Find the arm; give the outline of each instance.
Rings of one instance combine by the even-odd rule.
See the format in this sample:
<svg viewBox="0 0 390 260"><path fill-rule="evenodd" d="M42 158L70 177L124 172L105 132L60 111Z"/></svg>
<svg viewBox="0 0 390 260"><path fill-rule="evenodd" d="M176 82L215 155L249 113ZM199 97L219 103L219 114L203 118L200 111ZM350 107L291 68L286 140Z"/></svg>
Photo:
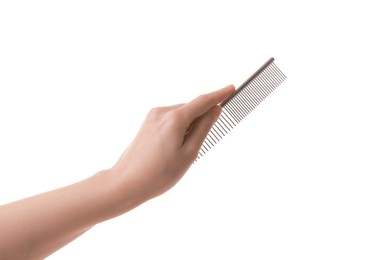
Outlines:
<svg viewBox="0 0 390 260"><path fill-rule="evenodd" d="M220 90L200 96L189 103L152 109L147 116L138 134L113 167L107 170L102 171L82 181L59 189L44 193L5 205L0 207L0 253L1 259L39 259L44 258L76 238L94 225L127 212L148 200L161 194L168 190L178 182L188 169L196 158L205 137L222 110L218 105L235 91L233 86L229 86Z"/></svg>

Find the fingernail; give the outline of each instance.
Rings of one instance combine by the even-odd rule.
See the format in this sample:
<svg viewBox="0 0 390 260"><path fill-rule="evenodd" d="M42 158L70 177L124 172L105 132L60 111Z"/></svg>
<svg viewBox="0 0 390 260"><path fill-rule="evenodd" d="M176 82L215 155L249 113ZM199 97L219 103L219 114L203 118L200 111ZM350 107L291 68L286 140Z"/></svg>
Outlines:
<svg viewBox="0 0 390 260"><path fill-rule="evenodd" d="M230 84L224 88L226 89L230 88L234 87L234 88L236 87L232 84Z"/></svg>

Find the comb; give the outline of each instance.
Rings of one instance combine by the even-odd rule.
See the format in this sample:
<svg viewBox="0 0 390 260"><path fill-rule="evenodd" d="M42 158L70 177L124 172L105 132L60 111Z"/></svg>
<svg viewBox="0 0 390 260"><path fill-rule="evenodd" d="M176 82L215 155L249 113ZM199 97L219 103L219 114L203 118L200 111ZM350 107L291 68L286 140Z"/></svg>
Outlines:
<svg viewBox="0 0 390 260"><path fill-rule="evenodd" d="M209 132L200 149L198 155L198 159L199 159L227 134L251 112L271 93L287 78L277 66L274 62L274 58L271 58L263 65L238 88L236 90L231 96L222 103L220 105L222 109L220 116L214 124Z"/></svg>

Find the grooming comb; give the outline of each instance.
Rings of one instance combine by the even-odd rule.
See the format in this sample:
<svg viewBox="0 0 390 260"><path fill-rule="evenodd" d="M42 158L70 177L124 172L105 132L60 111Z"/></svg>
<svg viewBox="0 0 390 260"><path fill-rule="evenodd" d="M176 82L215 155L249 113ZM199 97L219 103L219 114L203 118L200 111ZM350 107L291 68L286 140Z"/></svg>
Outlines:
<svg viewBox="0 0 390 260"><path fill-rule="evenodd" d="M263 65L236 90L230 97L220 104L222 108L221 114L217 121L215 122L202 145L198 154L198 160L227 134L251 112L274 90L287 78L274 63L274 58L271 58Z"/></svg>

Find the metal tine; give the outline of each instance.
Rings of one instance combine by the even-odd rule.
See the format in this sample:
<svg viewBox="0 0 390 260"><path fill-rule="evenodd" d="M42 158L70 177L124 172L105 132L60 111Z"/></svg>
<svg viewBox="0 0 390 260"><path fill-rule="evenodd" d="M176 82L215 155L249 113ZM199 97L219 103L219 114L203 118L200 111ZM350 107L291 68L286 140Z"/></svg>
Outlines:
<svg viewBox="0 0 390 260"><path fill-rule="evenodd" d="M216 138L218 142L220 138L221 139L222 139L218 132L215 128L215 123L210 130L210 132L215 138L215 140Z"/></svg>
<svg viewBox="0 0 390 260"><path fill-rule="evenodd" d="M269 72L268 67L265 71L264 69L264 77L268 79L268 82L271 87L272 85L272 90L274 90L278 85L271 76Z"/></svg>
<svg viewBox="0 0 390 260"><path fill-rule="evenodd" d="M257 106L261 103L262 99L262 98L258 96L256 90L256 86L255 86L251 89L254 91L248 91L248 93L252 98L252 99L256 106Z"/></svg>
<svg viewBox="0 0 390 260"><path fill-rule="evenodd" d="M244 115L242 111L242 108L240 107L240 103L241 102L237 101L237 94L235 97L230 100L229 104L235 107L235 109L234 113L237 117L240 122L241 120Z"/></svg>
<svg viewBox="0 0 390 260"><path fill-rule="evenodd" d="M246 99L244 95L244 91L246 89L243 89L243 91L242 91L235 97L237 102L240 104L241 104L242 111L245 117L252 111L250 107L246 101Z"/></svg>
<svg viewBox="0 0 390 260"><path fill-rule="evenodd" d="M283 73L276 65L273 58L271 58L261 67L246 81L237 89L235 93L221 104L222 110L219 118L213 125L199 151L196 161L198 160L228 133L249 114L269 95L287 78Z"/></svg>
<svg viewBox="0 0 390 260"><path fill-rule="evenodd" d="M256 88L258 92L262 97L262 98L261 102L262 101L267 97L270 91L270 89L269 91L265 85L264 87L264 83L263 83L260 78L256 78L256 79L253 80L257 83L257 88Z"/></svg>
<svg viewBox="0 0 390 260"><path fill-rule="evenodd" d="M274 90L275 86L275 84L277 88L278 82L273 76L273 72L269 70L271 69L267 68L264 72L264 76L269 80L270 86L271 84Z"/></svg>
<svg viewBox="0 0 390 260"><path fill-rule="evenodd" d="M268 70L269 68L269 75L272 79L273 78L274 81L277 85L275 88L279 85L280 85L281 82L279 78L276 76L274 71L269 67Z"/></svg>
<svg viewBox="0 0 390 260"><path fill-rule="evenodd" d="M226 122L230 127L232 130L236 125L234 119L229 115L228 111L225 110L225 108L223 108L220 117L223 121L224 122Z"/></svg>
<svg viewBox="0 0 390 260"><path fill-rule="evenodd" d="M215 143L213 144L212 142L211 145L214 146L217 142L218 140L219 141L216 137L217 140L217 141L213 138L213 135L215 138L215 135L211 132L211 128L208 134L207 138L211 138L209 140L210 142L212 141ZM211 141L210 140L211 139Z"/></svg>
<svg viewBox="0 0 390 260"><path fill-rule="evenodd" d="M252 99L256 105L257 106L261 101L262 97L259 93L258 89L258 85L255 80L250 83L250 89L248 89L247 93L252 96Z"/></svg>
<svg viewBox="0 0 390 260"><path fill-rule="evenodd" d="M256 79L259 83L260 89L265 95L266 98L273 90L272 86L270 86L270 83L266 81L267 77L266 79L264 75L261 75L264 77L260 77Z"/></svg>
<svg viewBox="0 0 390 260"><path fill-rule="evenodd" d="M258 89L261 87L258 82L254 80L254 81L250 83L254 86L253 89L254 90L253 93L257 98L259 103L261 103L264 99L266 97L261 90L262 89Z"/></svg>
<svg viewBox="0 0 390 260"><path fill-rule="evenodd" d="M228 113L227 114L233 119L234 119L235 122L239 122L239 119L234 112L233 112L235 108L231 102L227 103L224 107Z"/></svg>
<svg viewBox="0 0 390 260"><path fill-rule="evenodd" d="M255 80L260 74L259 75L255 77L252 81L248 83L248 87L243 89L238 95L231 99L233 100L230 101L234 101L235 97L236 98L242 101L242 99L240 99L243 94L245 94L245 90L248 89L249 89L248 92L251 88L252 90L251 86L255 86L255 84L252 85L251 82L252 84L254 79ZM249 111L247 107L243 106L242 110L247 111L241 116L240 121L244 118L246 117L246 115L250 113L253 109L250 110ZM245 99L242 103L246 104L248 102L244 102L246 101ZM268 95L263 95L263 100L266 96ZM263 92L262 90L261 92Z"/></svg>
<svg viewBox="0 0 390 260"><path fill-rule="evenodd" d="M206 148L206 145L204 148L208 151L210 151L214 145L215 144L212 144L209 138L209 137L208 135L204 142L207 143L208 143Z"/></svg>
<svg viewBox="0 0 390 260"><path fill-rule="evenodd" d="M221 132L223 136L229 132L221 125L220 120L219 120L215 122L213 127L215 127Z"/></svg>
<svg viewBox="0 0 390 260"><path fill-rule="evenodd" d="M287 78L284 74L278 67L277 65L273 63L272 66L273 69L277 72L278 72L278 76L279 74L280 76L283 80L283 81L287 79Z"/></svg>
<svg viewBox="0 0 390 260"><path fill-rule="evenodd" d="M281 71L277 68L275 64L272 64L272 66L270 66L270 70L272 70L273 71L275 76L279 79L280 83L282 83L285 79L285 77Z"/></svg>
<svg viewBox="0 0 390 260"><path fill-rule="evenodd" d="M209 150L220 140L210 131L205 140L202 146L204 148L208 151ZM217 141L212 137L214 136L218 141ZM207 146L207 147L205 146L206 144ZM208 147L209 149L206 148Z"/></svg>
<svg viewBox="0 0 390 260"><path fill-rule="evenodd" d="M230 131L230 129L226 130L223 126L222 124L221 126L222 120L218 119L215 124L217 128L218 127L219 129L218 125L223 129L226 134Z"/></svg>
<svg viewBox="0 0 390 260"><path fill-rule="evenodd" d="M230 104L228 105L230 106L225 106L223 110L226 113L224 113L228 121L229 122L233 122L231 123L235 126L237 122L237 118L236 118L233 113L232 115Z"/></svg>
<svg viewBox="0 0 390 260"><path fill-rule="evenodd" d="M235 123L229 119L229 120L226 119L224 115L226 114L224 110L223 108L220 116L220 118L224 119L220 121L222 122L223 124L225 120L228 125L229 125L232 130L235 125ZM233 126L228 122L230 121L233 125ZM226 126L225 123L224 125ZM230 129L229 130L230 132Z"/></svg>
<svg viewBox="0 0 390 260"><path fill-rule="evenodd" d="M219 134L215 129L213 126L210 130L210 134L211 132L212 134L217 140L218 141L223 138L219 135ZM215 135L216 133L220 138L220 139Z"/></svg>
<svg viewBox="0 0 390 260"><path fill-rule="evenodd" d="M208 137L210 142L213 147L214 145L215 144L219 141L218 138L217 139L213 132L211 132L212 128L211 128L207 136Z"/></svg>
<svg viewBox="0 0 390 260"><path fill-rule="evenodd" d="M263 72L262 77L259 77L258 80L263 83L264 88L268 90L268 94L272 92L274 88L274 86L269 77L267 73L268 72L266 68Z"/></svg>
<svg viewBox="0 0 390 260"><path fill-rule="evenodd" d="M203 146L206 150L207 152L210 148L211 150L211 147L208 142L210 142L208 138L208 136L207 136L203 144L206 144ZM209 149L207 149L208 146Z"/></svg>
<svg viewBox="0 0 390 260"><path fill-rule="evenodd" d="M253 109L257 106L253 104L252 105L252 101L250 97L250 96L247 95L248 89L250 92L250 89L248 88L246 88L244 89L240 92L238 96L240 96L243 101L244 101L246 106L249 111L249 112L253 111Z"/></svg>
<svg viewBox="0 0 390 260"><path fill-rule="evenodd" d="M213 127L214 129L214 127L217 128L218 132L217 130L217 133L221 133L224 137L225 136L224 131L223 131L217 126L219 125L218 121L216 122L215 123ZM222 139L222 136L219 135L221 139Z"/></svg>
<svg viewBox="0 0 390 260"><path fill-rule="evenodd" d="M256 85L258 85L255 80L256 78L260 76L260 74L253 79L252 80L252 81L248 83L248 88L247 88L242 91L244 91L247 89L249 90L246 92L252 93L256 93L258 92L257 88L258 86ZM256 99L257 101L258 97ZM257 96L258 96L259 95L255 95Z"/></svg>
<svg viewBox="0 0 390 260"><path fill-rule="evenodd" d="M231 101L233 102L238 109L237 112L242 116L246 115L245 114L245 108L242 104L242 101L240 99L240 95L235 95L237 96L233 97ZM241 93L242 92L238 93L241 94Z"/></svg>
<svg viewBox="0 0 390 260"><path fill-rule="evenodd" d="M244 118L252 111L250 107L248 105L243 95L242 90L239 96L238 94L236 101L237 99L237 102L244 104L242 106L242 110L244 115L243 119Z"/></svg>
<svg viewBox="0 0 390 260"><path fill-rule="evenodd" d="M252 110L257 107L258 103L259 104L256 100L252 94L254 92L253 88L247 88L242 91L245 95L247 98L248 103L252 106Z"/></svg>
<svg viewBox="0 0 390 260"><path fill-rule="evenodd" d="M241 105L241 110L244 114L244 117L252 111L248 108L248 107L243 96L243 91L241 91L235 98L238 103L243 105Z"/></svg>
<svg viewBox="0 0 390 260"><path fill-rule="evenodd" d="M260 75L260 76L255 78L254 80L257 84L258 86L258 90L262 92L264 94L264 98L268 96L268 95L271 91L271 90L267 84L264 84L264 74Z"/></svg>
<svg viewBox="0 0 390 260"><path fill-rule="evenodd" d="M259 101L259 98L253 98L255 97L251 94L257 92L256 89L256 84L252 84L255 82L253 81L249 83L247 88L243 89L237 96L239 96L246 106L248 112L245 116L254 110L257 106L262 100L266 96L262 97Z"/></svg>
<svg viewBox="0 0 390 260"><path fill-rule="evenodd" d="M201 154L202 157L204 153L205 154L207 152L203 150L204 146L203 144L200 149L201 150L203 154Z"/></svg>
<svg viewBox="0 0 390 260"><path fill-rule="evenodd" d="M242 93L243 93L242 91L241 96L242 100L243 100L242 102L246 103L245 110L246 108L246 111L244 117L245 117L250 114L253 110L254 109L250 106L249 106L248 102L249 103L245 98Z"/></svg>
<svg viewBox="0 0 390 260"><path fill-rule="evenodd" d="M233 103L229 102L230 103L225 104L224 109L226 110L227 114L228 115L229 115L231 119L233 119L236 123L238 120L238 119L235 114L234 112L236 108L235 107Z"/></svg>

